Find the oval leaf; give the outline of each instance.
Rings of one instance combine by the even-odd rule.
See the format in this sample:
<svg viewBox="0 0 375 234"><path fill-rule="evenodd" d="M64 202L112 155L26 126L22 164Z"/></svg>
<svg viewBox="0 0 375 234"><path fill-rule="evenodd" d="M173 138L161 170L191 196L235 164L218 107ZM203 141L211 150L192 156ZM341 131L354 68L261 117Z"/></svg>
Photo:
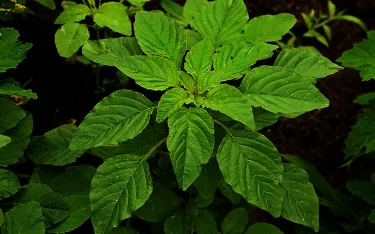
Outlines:
<svg viewBox="0 0 375 234"><path fill-rule="evenodd" d="M209 37L207 37L202 40L193 46L186 56L186 61L184 65L186 71L190 73L190 74L197 79L202 74L210 70L212 66L212 59L214 51L214 48L211 41Z"/></svg>
<svg viewBox="0 0 375 234"><path fill-rule="evenodd" d="M84 4L75 4L65 9L57 18L54 23L57 24L61 24L78 22L86 18L91 12L90 8L88 7Z"/></svg>
<svg viewBox="0 0 375 234"><path fill-rule="evenodd" d="M277 227L271 224L267 223L255 223L247 230L245 234L283 234Z"/></svg>
<svg viewBox="0 0 375 234"><path fill-rule="evenodd" d="M79 150L91 148L98 146L111 145L133 138L139 134L147 125L154 108L153 104L145 97L141 94L128 90L118 90L105 98L97 104L89 114L85 118L79 127L70 144L70 149L75 150Z"/></svg>
<svg viewBox="0 0 375 234"><path fill-rule="evenodd" d="M11 128L17 125L26 115L25 111L19 106L17 105L13 102L7 99L1 98L0 99L0 107L1 105L0 112L0 133L2 133Z"/></svg>
<svg viewBox="0 0 375 234"><path fill-rule="evenodd" d="M0 169L0 200L7 198L11 196L17 192L20 188L20 183L18 179L14 173L10 171L4 169Z"/></svg>
<svg viewBox="0 0 375 234"><path fill-rule="evenodd" d="M170 129L170 134L167 143L168 148L170 152L173 168L180 186L185 190L193 183L200 174L202 169L201 165L206 164L209 160L213 151L214 143L214 124L212 118L205 110L198 108L181 108L176 111L173 114L168 120L168 125Z"/></svg>
<svg viewBox="0 0 375 234"><path fill-rule="evenodd" d="M134 211L141 207L148 199L152 192L152 181L147 162L148 155L144 156L124 155L114 157L107 160L99 167L92 181L92 188L90 193L91 211L91 218L94 228L96 234L106 234L113 228L118 226L121 221L130 217Z"/></svg>
<svg viewBox="0 0 375 234"><path fill-rule="evenodd" d="M57 31L55 35L55 42L57 49L58 52L60 56L68 58L78 51L79 48L88 40L90 35L89 34L88 28L84 25L77 23L69 23L62 25Z"/></svg>
<svg viewBox="0 0 375 234"><path fill-rule="evenodd" d="M238 132L228 133L220 145L217 156L220 168L223 174L225 181L232 187L234 191L242 195L248 202L268 211L275 217L281 216L282 192L279 184L282 179L283 168L279 154L276 148L267 138L260 134L255 132Z"/></svg>
<svg viewBox="0 0 375 234"><path fill-rule="evenodd" d="M239 208L232 210L224 219L221 225L221 228L223 232L223 234L239 234L244 232L247 224L248 222L248 213L246 209L244 208Z"/></svg>
<svg viewBox="0 0 375 234"><path fill-rule="evenodd" d="M174 88L170 90L169 90L163 94L158 104L157 114L156 118L157 122L161 122L168 118L172 113L178 109L183 106L183 104L187 101L189 96L188 95L184 89L180 88Z"/></svg>

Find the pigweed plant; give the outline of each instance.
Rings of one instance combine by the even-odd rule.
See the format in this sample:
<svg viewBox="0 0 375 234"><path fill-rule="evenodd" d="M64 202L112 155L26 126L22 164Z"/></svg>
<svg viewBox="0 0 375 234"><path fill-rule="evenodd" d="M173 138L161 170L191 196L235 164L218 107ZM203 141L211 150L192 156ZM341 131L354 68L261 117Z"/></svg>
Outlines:
<svg viewBox="0 0 375 234"><path fill-rule="evenodd" d="M293 117L312 110L327 107L330 102L314 87L315 81L342 69L319 54L298 48L281 50L272 66L259 66L251 68L258 61L270 58L278 47L271 43L281 39L296 23L294 16L289 14L267 15L250 20L244 2L240 0L217 0L212 2L188 0L183 9L183 20L188 23L187 29L172 17L161 12L138 11L135 15L134 34L124 6L120 3L105 3L96 8L78 4L66 8L56 21L64 24L56 34L56 45L59 53L67 57L72 56L83 44L83 55L98 64L115 67L145 89L164 92L159 101L153 102L140 93L124 89L116 91L99 102L77 127L73 125L63 125L40 136L32 137L30 143L20 146L17 138L21 123L11 119L17 105L5 99L9 106L1 108L0 132L3 140L0 156L1 167L21 162L24 145L28 145L26 155L36 166L28 184L21 188L17 176L9 170L1 168L0 185L0 196L6 203L2 233L45 233L65 233L76 229L91 217L91 222L96 234L118 233L135 233L143 228L135 226L132 220L152 223L146 233L282 233L277 227L267 223L249 223L248 214L255 206L272 214L319 231L319 204L317 196L306 172L294 163L283 164L276 148L259 130L274 123L282 116ZM130 37L122 37L90 40L86 26L77 22L90 14L99 27L104 27ZM84 152L102 157L104 162L97 168L90 165L72 165ZM21 114L19 120L28 118Z"/></svg>

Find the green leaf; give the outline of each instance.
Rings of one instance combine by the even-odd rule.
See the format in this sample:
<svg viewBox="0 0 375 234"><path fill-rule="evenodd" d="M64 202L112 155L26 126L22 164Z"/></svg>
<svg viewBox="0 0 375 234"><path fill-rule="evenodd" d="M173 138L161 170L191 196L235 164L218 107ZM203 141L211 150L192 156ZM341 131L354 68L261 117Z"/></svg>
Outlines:
<svg viewBox="0 0 375 234"><path fill-rule="evenodd" d="M346 187L352 194L360 197L369 204L374 205L375 203L375 182L371 181L361 181L357 180L359 181L352 181L348 182Z"/></svg>
<svg viewBox="0 0 375 234"><path fill-rule="evenodd" d="M147 89L154 90L164 90L172 86L177 86L179 74L176 66L170 61L165 58L160 57L156 56L131 56L115 61L114 64L119 70L130 77L134 79L137 84Z"/></svg>
<svg viewBox="0 0 375 234"><path fill-rule="evenodd" d="M180 108L174 112L172 116L169 117L168 121L168 125L170 129L170 134L167 142L167 146L169 150L174 171L176 175L180 187L181 187L185 190L195 181L200 174L202 169L201 165L206 163L210 160L214 145L214 124L212 118L205 110L198 108Z"/></svg>
<svg viewBox="0 0 375 234"><path fill-rule="evenodd" d="M74 230L83 224L90 216L90 204L89 197L83 196L71 196L64 198L67 203L70 210L69 216L64 220L56 224L56 225L48 230L52 233L64 233L69 232Z"/></svg>
<svg viewBox="0 0 375 234"><path fill-rule="evenodd" d="M1 209L0 210L0 228L2 226L3 222L3 213Z"/></svg>
<svg viewBox="0 0 375 234"><path fill-rule="evenodd" d="M101 146L103 147L98 147L92 148L85 152L89 153L88 154L102 158L104 161L113 156L114 150L117 148L114 146Z"/></svg>
<svg viewBox="0 0 375 234"><path fill-rule="evenodd" d="M44 217L44 223L47 228L52 226L55 224L59 223L68 217L70 211L69 207L67 203L59 194L55 192L52 192L45 195L38 200L39 203L42 208L42 213Z"/></svg>
<svg viewBox="0 0 375 234"><path fill-rule="evenodd" d="M234 191L230 185L226 183L224 179L219 179L218 186L218 188L223 195L230 200L233 204L237 204L240 202L241 198L241 196L237 193Z"/></svg>
<svg viewBox="0 0 375 234"><path fill-rule="evenodd" d="M56 6L54 0L34 0L37 2L50 9L51 10L56 10Z"/></svg>
<svg viewBox="0 0 375 234"><path fill-rule="evenodd" d="M311 30L309 29L311 29L313 24L311 18L309 17L310 16L304 13L301 13L302 19L303 17L304 22L306 25L307 29Z"/></svg>
<svg viewBox="0 0 375 234"><path fill-rule="evenodd" d="M258 131L268 126L272 125L278 121L280 117L280 115L276 114L273 113L263 109L264 108L253 108L253 111L255 123L256 126L255 131Z"/></svg>
<svg viewBox="0 0 375 234"><path fill-rule="evenodd" d="M148 222L162 222L169 216L175 212L179 207L181 202L180 198L176 196L173 192L160 183L154 182L153 185L153 190L149 198L146 202L142 207L135 211L135 215L140 218Z"/></svg>
<svg viewBox="0 0 375 234"><path fill-rule="evenodd" d="M186 50L191 50L191 49L194 45L202 40L202 38L198 32L192 30L186 29L185 28L185 32L187 36L187 39Z"/></svg>
<svg viewBox="0 0 375 234"><path fill-rule="evenodd" d="M334 18L340 20L345 20L356 24L360 26L364 31L367 31L367 27L366 25L362 20L357 17L350 15L340 15L342 16L338 16Z"/></svg>
<svg viewBox="0 0 375 234"><path fill-rule="evenodd" d="M119 59L125 58L125 57L133 55L141 55L142 51L139 46L137 42L135 37L122 37L116 38L103 39L95 41L87 41L84 45L82 49L83 55L92 61L103 65L110 66L114 66L114 62Z"/></svg>
<svg viewBox="0 0 375 234"><path fill-rule="evenodd" d="M0 133L2 133L11 128L15 127L21 120L25 118L26 114L21 107L20 107L13 102L7 99L0 98L0 107L1 105L0 112Z"/></svg>
<svg viewBox="0 0 375 234"><path fill-rule="evenodd" d="M368 92L370 93L366 93L358 96L357 97L353 102L361 105L367 105L371 103L369 102L375 99L375 92Z"/></svg>
<svg viewBox="0 0 375 234"><path fill-rule="evenodd" d="M122 155L137 155L142 156L148 153L149 152L154 150L155 145L158 145L159 142L163 141L167 134L165 133L158 132L158 131L154 125L153 127L151 122L140 134L133 139L122 142L119 145L113 153L113 156ZM152 156L155 152L151 154Z"/></svg>
<svg viewBox="0 0 375 234"><path fill-rule="evenodd" d="M372 209L370 215L368 216L368 220L371 224L375 224L375 209Z"/></svg>
<svg viewBox="0 0 375 234"><path fill-rule="evenodd" d="M375 67L373 66L375 62L375 31L368 31L368 39L360 43L354 44L353 49L346 51L342 55L337 61L342 63L346 67L351 67L361 71L361 76L363 80L370 80L371 78L375 78L375 75L371 76L370 75L365 77L364 74L370 73L375 71ZM369 67L371 69L368 71Z"/></svg>
<svg viewBox="0 0 375 234"><path fill-rule="evenodd" d="M11 142L11 138L7 136L0 134L0 148L1 148L5 146Z"/></svg>
<svg viewBox="0 0 375 234"><path fill-rule="evenodd" d="M283 193L283 201L282 212L281 216L290 221L307 226L312 227L317 233L319 229L319 201L314 189L313 185L309 181L309 177L306 171L299 167L293 164L284 164L284 169L282 185Z"/></svg>
<svg viewBox="0 0 375 234"><path fill-rule="evenodd" d="M220 170L218 166L217 161L213 159L211 159L208 163L203 166L202 169L201 173L198 178L194 181L194 186L198 189L200 196L204 198L205 199L209 199L214 196L214 194L216 191L218 184L218 183L220 176Z"/></svg>
<svg viewBox="0 0 375 234"><path fill-rule="evenodd" d="M225 73L229 74L234 78L239 78L243 76L246 72L250 70L250 66L254 65L257 61L271 57L274 53L272 51L279 47L272 45L264 43L255 44L243 43L236 43L221 47L217 53L215 53L213 63L215 71L221 71Z"/></svg>
<svg viewBox="0 0 375 234"><path fill-rule="evenodd" d="M127 36L131 36L132 34L132 30L131 23L126 11L127 7L121 3L115 2L106 2L101 5L98 10L95 14L93 19L96 24L100 27L107 27L111 29L116 32L120 33Z"/></svg>
<svg viewBox="0 0 375 234"><path fill-rule="evenodd" d="M119 227L111 230L110 233L111 234L139 234L138 232L131 227L129 226L122 226L124 227Z"/></svg>
<svg viewBox="0 0 375 234"><path fill-rule="evenodd" d="M327 47L329 47L329 44L327 40L323 35L318 32L314 30L311 31L311 36L314 37L321 43Z"/></svg>
<svg viewBox="0 0 375 234"><path fill-rule="evenodd" d="M206 199L201 197L199 194L196 198L189 200L192 201L193 205L194 206L198 208L206 208L211 205L214 201L215 200L215 196L213 195L210 197Z"/></svg>
<svg viewBox="0 0 375 234"><path fill-rule="evenodd" d="M55 35L55 42L57 50L60 56L68 58L72 56L75 52L76 53L79 48L88 40L90 35L89 34L88 28L84 25L77 23L69 23L62 25L57 31Z"/></svg>
<svg viewBox="0 0 375 234"><path fill-rule="evenodd" d="M267 66L262 66L249 71L243 80L240 87L240 91L245 94L250 103L254 106L259 107L259 106L273 113L283 113L288 114L298 112L305 112L321 108L327 107L329 102L310 82L306 81L299 75L281 67Z"/></svg>
<svg viewBox="0 0 375 234"><path fill-rule="evenodd" d="M202 104L203 106L220 112L227 115L233 119L238 121L242 123L253 130L255 127L255 125L253 117L252 108L249 101L246 98L239 90L232 86L226 84L222 84L209 91L207 95Z"/></svg>
<svg viewBox="0 0 375 234"><path fill-rule="evenodd" d="M30 140L30 136L32 132L33 124L33 119L30 113L25 118L14 127L10 129L2 134L11 138L11 142L5 146L0 149L0 166L7 166L15 163L24 155L24 151L28 145Z"/></svg>
<svg viewBox="0 0 375 234"><path fill-rule="evenodd" d="M195 230L196 222L195 217L190 214L185 215L180 213L176 213L176 214L167 218L164 222L164 230L165 234L191 234Z"/></svg>
<svg viewBox="0 0 375 234"><path fill-rule="evenodd" d="M225 180L232 187L234 191L242 195L248 202L257 206L271 213L275 217L281 216L282 194L281 188L279 184L282 180L282 176L283 168L279 154L274 145L264 136L255 132L243 132L238 132L228 133L220 145L217 155L217 159Z"/></svg>
<svg viewBox="0 0 375 234"><path fill-rule="evenodd" d="M198 234L219 234L219 232L217 230L217 226L216 221L212 215L208 210L200 210L198 215L196 218L196 228L195 232Z"/></svg>
<svg viewBox="0 0 375 234"><path fill-rule="evenodd" d="M345 159L349 158L349 157L354 155L358 155L364 147L366 148L365 152L367 153L375 151L375 130L372 126L374 125L375 121L375 109L367 109L362 114L358 116L356 124L352 127L348 137L345 141L345 149L344 151L345 155Z"/></svg>
<svg viewBox="0 0 375 234"><path fill-rule="evenodd" d="M289 32L290 29L295 25L297 21L295 16L291 14L287 13L282 13L275 15L264 15L257 17L253 18L248 22L244 28L245 39L249 42L255 43L277 41L282 39L282 36Z"/></svg>
<svg viewBox="0 0 375 234"><path fill-rule="evenodd" d="M200 93L204 93L204 92L213 88L219 85L221 82L231 80L232 78L230 75L221 71L211 71L204 73L198 80L198 89Z"/></svg>
<svg viewBox="0 0 375 234"><path fill-rule="evenodd" d="M147 2L152 1L150 0L127 0L131 5L139 7L143 7L143 5Z"/></svg>
<svg viewBox="0 0 375 234"><path fill-rule="evenodd" d="M21 42L18 42L19 33L15 29L11 28L0 28L0 73L4 72L8 69L12 68L16 68L19 63L26 58L26 53L33 45L29 43L22 44Z"/></svg>
<svg viewBox="0 0 375 234"><path fill-rule="evenodd" d="M48 184L53 190L58 193L65 198L75 196L83 196L88 197L90 192L92 179L96 171L94 167L87 165L80 165L76 166L66 167L64 172L60 173L52 179ZM69 181L69 183L65 182Z"/></svg>
<svg viewBox="0 0 375 234"><path fill-rule="evenodd" d="M183 106L183 104L187 101L189 97L185 90L181 88L173 88L164 93L161 98L158 104L157 114L156 118L157 122L162 122L172 114L178 109Z"/></svg>
<svg viewBox="0 0 375 234"><path fill-rule="evenodd" d="M328 39L328 40L332 40L332 31L330 27L331 26L325 25L322 26L325 33Z"/></svg>
<svg viewBox="0 0 375 234"><path fill-rule="evenodd" d="M38 98L36 93L33 93L30 89L26 90L25 90L22 88L20 86L18 82L11 82L0 85L0 94L9 95L14 95L26 97L36 99Z"/></svg>
<svg viewBox="0 0 375 234"><path fill-rule="evenodd" d="M168 16L180 23L181 25L186 26L187 26L187 24L183 16L183 7L177 3L172 0L162 0L161 3L161 7L166 11Z"/></svg>
<svg viewBox="0 0 375 234"><path fill-rule="evenodd" d="M183 15L185 19L190 25L194 27L194 22L193 18L200 12L201 8L207 4L207 0L187 0L183 8Z"/></svg>
<svg viewBox="0 0 375 234"><path fill-rule="evenodd" d="M80 125L71 142L70 147L71 150L79 150L102 146L115 144L133 138L139 134L147 125L154 108L153 104L143 95L130 90L118 90L105 98L97 104L89 114L88 114Z"/></svg>
<svg viewBox="0 0 375 234"><path fill-rule="evenodd" d="M248 228L248 229L245 234L283 234L277 227L271 224L267 223L256 223L252 225Z"/></svg>
<svg viewBox="0 0 375 234"><path fill-rule="evenodd" d="M2 228L2 234L40 234L45 232L45 227L42 220L42 211L38 202L28 202L28 203L16 206L4 214L4 222Z"/></svg>
<svg viewBox="0 0 375 234"><path fill-rule="evenodd" d="M184 55L186 47L186 34L183 27L175 21L161 14L143 11L140 11L136 13L134 27L136 37L140 46L144 52L149 55L161 55L166 58L167 58L173 62L179 67L182 61L182 56Z"/></svg>
<svg viewBox="0 0 375 234"><path fill-rule="evenodd" d="M10 171L4 169L0 169L0 200L7 198L11 196L17 192L20 188L20 183L18 179L14 173Z"/></svg>
<svg viewBox="0 0 375 234"><path fill-rule="evenodd" d="M197 79L204 73L210 70L212 66L212 59L214 51L214 48L210 39L210 38L207 37L202 40L193 46L186 56L186 61L184 65L186 71L192 75L195 79Z"/></svg>
<svg viewBox="0 0 375 234"><path fill-rule="evenodd" d="M68 205L62 197L58 193L54 192L49 186L42 184L30 183L22 188L16 195L17 199L16 199L19 204L24 204L30 202L35 201L39 203L42 209L43 221L46 227L50 227L54 224L58 223L65 219L69 214L69 209Z"/></svg>
<svg viewBox="0 0 375 234"><path fill-rule="evenodd" d="M57 24L61 24L78 22L85 19L87 17L86 16L90 15L91 11L89 7L88 7L84 4L75 4L65 9L57 18L54 23Z"/></svg>
<svg viewBox="0 0 375 234"><path fill-rule="evenodd" d="M243 26L247 23L248 19L248 15L246 7L242 0L215 0L217 1L210 2L202 7L199 14L195 15L192 20L192 24L198 31L203 37L209 37L216 48L217 48L221 45L235 42L243 38Z"/></svg>
<svg viewBox="0 0 375 234"><path fill-rule="evenodd" d="M91 210L91 218L94 228L96 234L102 234L107 233L113 228L118 226L121 221L130 217L134 211L141 207L148 199L152 192L152 181L147 162L148 155L142 156L126 155L109 158L98 169L92 181L90 194Z"/></svg>
<svg viewBox="0 0 375 234"><path fill-rule="evenodd" d="M240 234L244 232L247 224L248 224L248 213L246 209L244 208L239 208L232 210L224 219L221 225L221 228L223 232L223 234Z"/></svg>
<svg viewBox="0 0 375 234"><path fill-rule="evenodd" d="M195 88L195 81L191 75L185 72L181 71L179 71L179 75L180 81L182 86L190 92L193 93Z"/></svg>
<svg viewBox="0 0 375 234"><path fill-rule="evenodd" d="M329 16L331 17L335 16L336 12L336 5L330 0L328 2L328 4Z"/></svg>
<svg viewBox="0 0 375 234"><path fill-rule="evenodd" d="M71 124L67 124L58 127L46 133L42 136L36 137L32 140L28 148L28 157L36 164L43 164L48 165L63 166L75 162L77 158L81 156L86 150L73 150L69 149L69 146L73 137L77 130L77 127Z"/></svg>
<svg viewBox="0 0 375 234"><path fill-rule="evenodd" d="M304 80L312 82L319 78L323 78L329 75L333 74L342 69L343 68L333 63L328 59L317 53L312 52L305 49L295 48L290 49L285 49L280 53L275 62L274 66L282 67L299 75L303 77Z"/></svg>

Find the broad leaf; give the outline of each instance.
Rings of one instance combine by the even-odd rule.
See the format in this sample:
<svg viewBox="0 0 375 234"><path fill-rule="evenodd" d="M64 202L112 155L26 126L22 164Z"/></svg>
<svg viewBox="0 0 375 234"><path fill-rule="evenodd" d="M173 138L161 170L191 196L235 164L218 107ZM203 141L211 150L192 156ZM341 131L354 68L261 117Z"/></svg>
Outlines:
<svg viewBox="0 0 375 234"><path fill-rule="evenodd" d="M136 37L140 46L144 52L149 55L161 55L166 58L172 61L179 67L182 61L182 57L184 54L186 47L186 34L182 26L175 21L161 14L143 11L140 11L136 13L134 27Z"/></svg>
<svg viewBox="0 0 375 234"><path fill-rule="evenodd" d="M186 29L185 30L187 37L187 41L186 50L190 50L194 45L202 40L202 39L201 35L197 32L192 30Z"/></svg>
<svg viewBox="0 0 375 234"><path fill-rule="evenodd" d="M218 51L214 56L213 65L215 71L221 71L228 74L233 78L239 78L243 76L246 72L250 70L250 66L254 65L257 61L271 57L274 53L272 51L278 48L276 45L274 45L263 43L256 44L244 43L236 43L221 47Z"/></svg>
<svg viewBox="0 0 375 234"><path fill-rule="evenodd" d="M135 38L133 37L122 37L116 38L103 39L95 41L87 41L84 45L82 49L83 55L92 61L103 65L110 66L114 66L114 62L119 59L125 58L126 56L137 55L141 55L142 51L139 46Z"/></svg>
<svg viewBox="0 0 375 234"><path fill-rule="evenodd" d="M88 40L90 35L89 34L88 28L84 25L77 23L69 23L62 25L57 31L55 35L55 42L57 50L60 56L68 58L78 51L79 48L84 45L84 43Z"/></svg>
<svg viewBox="0 0 375 234"><path fill-rule="evenodd" d="M1 105L0 112L0 133L2 133L11 128L12 128L18 124L26 115L25 111L20 107L13 102L9 100L4 98L0 98L0 107Z"/></svg>
<svg viewBox="0 0 375 234"><path fill-rule="evenodd" d="M319 201L314 189L313 185L309 181L309 177L306 171L299 167L293 164L284 164L283 180L281 185L283 190L283 201L282 212L281 216L295 223L298 223L313 228L317 233L319 229Z"/></svg>
<svg viewBox="0 0 375 234"><path fill-rule="evenodd" d="M33 126L33 119L30 113L25 118L14 127L4 132L3 135L7 136L11 138L11 142L5 146L0 149L0 166L7 166L15 163L24 155L24 151L27 147L30 141L30 136L32 132Z"/></svg>
<svg viewBox="0 0 375 234"><path fill-rule="evenodd" d="M224 179L219 179L218 186L218 188L222 194L223 195L230 200L233 204L237 204L240 202L241 198L241 196L233 190L231 186L230 185L226 183Z"/></svg>
<svg viewBox="0 0 375 234"><path fill-rule="evenodd" d="M358 96L357 97L353 102L361 105L366 105L370 104L371 101L375 99L375 92L368 92L370 93L366 93Z"/></svg>
<svg viewBox="0 0 375 234"><path fill-rule="evenodd" d="M85 152L89 153L88 154L102 158L104 161L109 158L113 156L114 150L117 148L114 146L101 146L103 147L98 147L92 148Z"/></svg>
<svg viewBox="0 0 375 234"><path fill-rule="evenodd" d="M246 7L242 0L215 0L217 1L210 2L202 7L199 14L195 15L192 20L192 24L198 31L203 37L209 37L212 41L216 49L221 45L234 42L240 40L243 36L242 30L248 19L248 15Z"/></svg>
<svg viewBox="0 0 375 234"><path fill-rule="evenodd" d="M296 48L292 49L284 49L279 55L276 60L274 64L275 66L279 66L298 74L303 77L304 80L313 82L314 83L317 78L323 78L334 73L343 68L333 63L328 59L321 55L304 49Z"/></svg>
<svg viewBox="0 0 375 234"><path fill-rule="evenodd" d="M16 194L15 199L18 204L22 204L27 203L33 201L37 201L41 200L42 197L48 194L53 192L53 191L48 185L35 183L30 183L26 185Z"/></svg>
<svg viewBox="0 0 375 234"><path fill-rule="evenodd" d="M252 108L249 101L246 98L239 90L232 86L226 84L222 84L209 91L201 106L215 110L227 115L233 119L238 121L242 123L253 130L255 127L255 125L253 117Z"/></svg>
<svg viewBox="0 0 375 234"><path fill-rule="evenodd" d="M161 98L158 104L157 115L156 119L159 123L163 121L167 118L174 112L181 107L182 107L185 102L187 102L189 97L185 90L181 88L173 88L164 93Z"/></svg>
<svg viewBox="0 0 375 234"><path fill-rule="evenodd" d="M246 132L229 132L220 145L217 156L220 168L227 183L232 186L233 190L241 195L250 203L270 212L275 217L281 216L282 195L282 191L279 184L282 180L283 168L279 154L273 144L264 136L255 132Z"/></svg>
<svg viewBox="0 0 375 234"><path fill-rule="evenodd" d="M198 89L200 93L204 93L204 92L213 88L219 85L221 82L226 81L233 79L234 78L230 75L221 71L211 71L204 73L198 80Z"/></svg>
<svg viewBox="0 0 375 234"><path fill-rule="evenodd" d="M0 169L0 200L4 199L9 197L16 193L20 188L20 183L16 175L12 172L4 169Z"/></svg>
<svg viewBox="0 0 375 234"><path fill-rule="evenodd" d="M200 12L201 8L207 4L207 0L187 0L183 8L183 15L185 19L190 25L194 27L194 23L193 18Z"/></svg>
<svg viewBox="0 0 375 234"><path fill-rule="evenodd" d="M57 24L61 24L78 22L85 19L91 12L90 8L88 7L84 4L75 4L65 9L57 18L54 23Z"/></svg>
<svg viewBox="0 0 375 234"><path fill-rule="evenodd" d="M131 5L139 7L143 7L143 5L147 2L152 1L150 0L127 0Z"/></svg>
<svg viewBox="0 0 375 234"><path fill-rule="evenodd" d="M212 59L214 51L214 48L210 39L210 38L206 37L201 41L193 46L186 56L186 61L184 65L186 71L190 73L196 80L204 73L210 70L212 66Z"/></svg>
<svg viewBox="0 0 375 234"><path fill-rule="evenodd" d="M295 25L297 21L295 16L291 14L285 13L274 15L263 15L258 17L252 18L244 28L245 35L245 39L249 42L255 43L264 42L269 42L281 40L283 35L284 35Z"/></svg>
<svg viewBox="0 0 375 234"><path fill-rule="evenodd" d="M163 222L166 218L174 213L179 208L181 201L179 197L178 197L170 190L163 185L155 182L153 184L153 189L152 193L149 198L144 205L135 212L136 216L148 222Z"/></svg>
<svg viewBox="0 0 375 234"><path fill-rule="evenodd" d="M15 29L11 28L0 28L0 73L4 72L8 69L12 68L16 68L19 63L26 58L26 53L33 45L29 43L23 44L20 42L18 42L19 33Z"/></svg>
<svg viewBox="0 0 375 234"><path fill-rule="evenodd" d="M172 86L177 86L179 74L177 68L175 64L165 58L160 57L156 56L130 56L116 61L115 60L114 65L122 72L135 80L137 84L147 89L154 90L164 90Z"/></svg>
<svg viewBox="0 0 375 234"><path fill-rule="evenodd" d="M185 190L195 181L200 174L202 169L201 165L206 164L209 160L213 151L214 143L214 124L212 118L205 110L198 108L180 108L169 117L168 121L168 125L170 129L170 134L167 141L167 145L171 155L171 159L174 171L176 175L180 187L181 187Z"/></svg>
<svg viewBox="0 0 375 234"><path fill-rule="evenodd" d="M277 122L280 117L280 115L273 113L263 109L264 108L253 108L254 119L256 127L255 130L258 131L268 126L272 125Z"/></svg>
<svg viewBox="0 0 375 234"><path fill-rule="evenodd" d="M252 105L257 107L259 106L273 113L283 113L288 114L298 112L306 112L315 109L327 107L329 102L310 82L306 81L299 75L281 67L263 66L254 69L247 73L240 86L240 91L245 94L247 98Z"/></svg>
<svg viewBox="0 0 375 234"><path fill-rule="evenodd" d="M245 234L284 234L277 227L271 224L267 223L256 223L252 225L247 229L247 230Z"/></svg>
<svg viewBox="0 0 375 234"><path fill-rule="evenodd" d="M147 126L154 107L152 103L145 97L141 94L128 90L118 90L105 98L96 105L93 109L85 118L79 127L72 140L70 145L70 149L75 150L80 150L100 146L116 144L122 141L134 138L136 136Z"/></svg>
<svg viewBox="0 0 375 234"><path fill-rule="evenodd" d="M217 230L217 226L215 218L212 215L208 210L199 210L199 213L197 217L196 218L196 228L195 232L198 234L219 234L219 232Z"/></svg>
<svg viewBox="0 0 375 234"><path fill-rule="evenodd" d="M4 84L0 85L0 94L7 95L13 95L37 99L37 94L32 92L30 89L26 90L25 90L22 88L21 88L19 83L14 81L12 82L8 82Z"/></svg>
<svg viewBox="0 0 375 234"><path fill-rule="evenodd" d="M353 49L347 51L343 53L343 54L337 61L342 63L346 67L351 67L361 71L361 77L365 80L370 80L371 78L375 78L375 67L373 66L375 62L375 31L368 31L368 39L360 43L354 45Z"/></svg>
<svg viewBox="0 0 375 234"><path fill-rule="evenodd" d="M71 196L64 198L67 203L70 210L69 216L64 220L56 224L56 225L48 230L52 233L64 233L72 231L76 229L84 223L90 216L90 204L89 197L81 196Z"/></svg>
<svg viewBox="0 0 375 234"><path fill-rule="evenodd" d="M221 225L221 228L223 232L223 234L237 234L244 233L246 226L248 222L248 213L246 209L244 208L239 208L232 210L224 219Z"/></svg>
<svg viewBox="0 0 375 234"><path fill-rule="evenodd" d="M375 203L375 182L373 181L351 181L347 183L347 188L352 194L360 197L369 204L374 205Z"/></svg>
<svg viewBox="0 0 375 234"><path fill-rule="evenodd" d="M61 166L69 164L75 162L77 158L83 154L86 150L70 150L69 146L72 139L77 130L76 126L69 124L58 127L46 133L42 136L36 137L32 140L28 148L28 157L36 164L46 164L50 165Z"/></svg>
<svg viewBox="0 0 375 234"><path fill-rule="evenodd" d="M7 136L0 134L0 148L1 148L5 146L11 142L11 138Z"/></svg>
<svg viewBox="0 0 375 234"><path fill-rule="evenodd" d="M96 171L94 167L87 165L80 165L78 166L66 167L64 172L59 173L58 175L51 179L51 180L48 184L53 190L58 193L63 197L80 196L84 196L88 197L90 192L92 179ZM65 182L69 181L69 183Z"/></svg>
<svg viewBox="0 0 375 234"><path fill-rule="evenodd" d="M186 214L176 213L176 214L167 218L164 222L164 230L165 234L191 234L195 230L196 222L195 217L190 214Z"/></svg>
<svg viewBox="0 0 375 234"><path fill-rule="evenodd" d="M126 155L109 158L98 169L92 181L90 196L91 208L91 218L94 228L96 234L102 234L107 233L113 228L118 226L121 221L130 217L134 211L141 207L148 199L152 192L152 181L147 162L148 155L142 156Z"/></svg>
<svg viewBox="0 0 375 234"><path fill-rule="evenodd" d="M55 1L53 0L34 0L37 2L50 9L51 10L55 10L56 8Z"/></svg>
<svg viewBox="0 0 375 234"><path fill-rule="evenodd" d="M364 147L366 154L375 150L375 130L372 126L374 125L375 119L375 109L367 109L360 115L358 117L356 124L352 127L348 137L345 141L345 149L344 151L345 155L345 159L349 158L350 156L357 155L361 152Z"/></svg>
<svg viewBox="0 0 375 234"><path fill-rule="evenodd" d="M4 214L4 222L2 228L2 234L40 234L45 232L45 227L42 220L42 211L38 202L28 202L28 203L16 206Z"/></svg>
<svg viewBox="0 0 375 234"><path fill-rule="evenodd" d="M213 195L210 197L206 199L202 197L199 195L195 198L190 200L194 205L195 207L200 208L206 208L211 205L214 201L215 200L215 196Z"/></svg>
<svg viewBox="0 0 375 234"><path fill-rule="evenodd" d="M132 34L132 30L131 23L126 11L127 7L121 3L115 2L106 2L101 5L96 13L95 12L94 18L94 22L100 27L107 27L111 29L116 32L120 33L127 36L131 36Z"/></svg>
<svg viewBox="0 0 375 234"><path fill-rule="evenodd" d="M191 93L193 93L195 88L195 81L191 75L185 72L181 71L179 71L179 76L181 85Z"/></svg>
<svg viewBox="0 0 375 234"><path fill-rule="evenodd" d="M162 0L161 3L161 7L165 10L167 14L166 15L173 19L183 26L187 26L187 22L185 20L183 16L183 7L174 1L172 0Z"/></svg>
<svg viewBox="0 0 375 234"><path fill-rule="evenodd" d="M158 143L166 139L164 139L167 135L167 133L163 132L159 132L157 128L151 123L140 133L140 134L133 139L122 142L118 146L113 153L113 156L122 155L137 155L142 156L148 153L154 149L152 148L156 145L160 145ZM155 151L154 153L151 153L151 155L154 155Z"/></svg>
<svg viewBox="0 0 375 234"><path fill-rule="evenodd" d="M209 199L214 196L214 194L216 191L218 184L218 183L220 176L220 171L217 163L215 159L211 159L208 163L203 166L202 169L201 173L197 179L195 180L194 185L198 190L201 197L205 199Z"/></svg>

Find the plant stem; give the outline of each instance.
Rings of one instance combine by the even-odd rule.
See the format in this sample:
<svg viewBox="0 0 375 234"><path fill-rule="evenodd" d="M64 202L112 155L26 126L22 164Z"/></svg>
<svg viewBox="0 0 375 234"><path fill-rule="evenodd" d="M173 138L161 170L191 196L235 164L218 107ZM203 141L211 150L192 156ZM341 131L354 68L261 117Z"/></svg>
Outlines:
<svg viewBox="0 0 375 234"><path fill-rule="evenodd" d="M223 130L225 130L230 133L230 132L229 128L219 121L215 119L212 120L223 128L225 129Z"/></svg>
<svg viewBox="0 0 375 234"><path fill-rule="evenodd" d="M154 151L166 141L169 136L168 134L168 136L164 138L152 147L148 153L145 155L147 155L146 159L147 158L151 155L151 153Z"/></svg>

